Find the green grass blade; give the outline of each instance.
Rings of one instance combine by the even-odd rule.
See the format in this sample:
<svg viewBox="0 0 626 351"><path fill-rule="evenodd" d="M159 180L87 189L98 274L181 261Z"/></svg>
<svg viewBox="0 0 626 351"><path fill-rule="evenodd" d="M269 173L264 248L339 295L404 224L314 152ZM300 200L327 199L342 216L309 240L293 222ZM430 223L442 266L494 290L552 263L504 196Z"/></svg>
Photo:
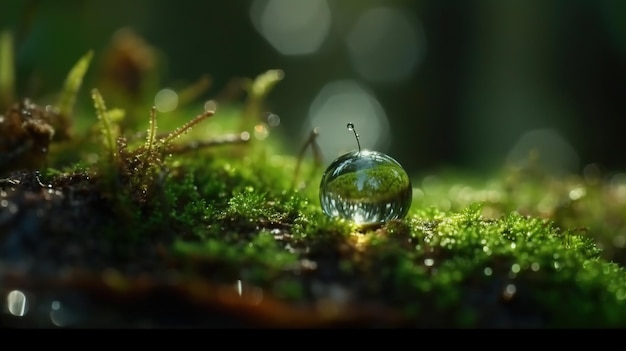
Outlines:
<svg viewBox="0 0 626 351"><path fill-rule="evenodd" d="M70 71L67 76L57 105L62 116L70 116L75 103L77 94L80 89L84 77L93 57L93 50L89 50L84 56L80 58Z"/></svg>
<svg viewBox="0 0 626 351"><path fill-rule="evenodd" d="M10 32L6 30L0 33L0 108L8 108L14 101L15 77L13 38Z"/></svg>

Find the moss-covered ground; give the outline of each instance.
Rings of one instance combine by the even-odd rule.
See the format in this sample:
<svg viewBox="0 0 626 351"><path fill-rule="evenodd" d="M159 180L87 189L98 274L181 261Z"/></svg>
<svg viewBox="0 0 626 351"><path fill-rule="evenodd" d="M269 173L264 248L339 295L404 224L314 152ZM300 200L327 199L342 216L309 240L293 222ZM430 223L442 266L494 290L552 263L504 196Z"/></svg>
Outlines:
<svg viewBox="0 0 626 351"><path fill-rule="evenodd" d="M318 188L323 170L307 152L300 158L288 152L278 133L261 119L264 97L282 76L273 70L249 82L245 101L219 104L215 111L192 102L162 117L140 99L132 103L93 89L86 109L74 108L75 96L92 55L88 54L74 68L59 100L47 107L15 97L2 113L0 141L0 288L3 304L0 323L14 327L241 327L460 327L481 328L626 327L626 224L626 176L587 167L584 173L555 178L532 166L521 168L504 166L501 173L479 178L458 171L412 176L413 202L406 218L363 229L349 222L326 216L319 207ZM16 302L4 299L23 292L26 304L22 313L15 313Z"/></svg>

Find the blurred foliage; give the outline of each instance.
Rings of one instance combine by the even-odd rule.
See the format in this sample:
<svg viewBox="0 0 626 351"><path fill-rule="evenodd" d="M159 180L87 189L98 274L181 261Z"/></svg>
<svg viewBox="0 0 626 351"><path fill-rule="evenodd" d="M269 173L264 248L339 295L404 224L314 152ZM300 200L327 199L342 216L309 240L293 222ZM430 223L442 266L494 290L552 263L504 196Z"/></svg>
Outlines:
<svg viewBox="0 0 626 351"><path fill-rule="evenodd" d="M614 149L621 141L625 113L620 91L625 75L626 36L623 31L624 5L617 2L562 1L552 2L515 0L506 2L420 1L393 0L385 2L385 6L395 7L417 18L423 27L427 41L427 51L421 66L405 81L395 85L374 85L370 87L382 104L391 124L393 138L389 153L411 172L435 169L441 166L456 166L480 171L498 169L514 144L526 131L541 128L554 128L572 145L579 156L578 171L591 162L610 169L622 169L624 160ZM86 77L88 86L98 71L105 71L112 58L101 53L114 44L110 40L120 28L131 29L143 39L126 43L128 61L156 65L157 87L172 86L176 91L208 73L213 93L225 91L234 77L252 77L269 69L281 67L289 78L276 88L278 93L267 100L272 111L282 116L281 128L286 139L294 149L308 132L302 127L315 94L329 81L358 77L346 56L345 35L362 12L382 4L374 0L332 2L333 26L329 37L319 53L305 57L286 57L275 51L252 26L250 19L251 1L208 3L184 0L173 3L155 3L143 0L132 1L86 2L77 0L35 1L7 0L0 12L0 27L14 31L17 54L18 93L22 96L45 96L53 92L77 57L92 49L97 53L93 71ZM108 91L98 83L109 104L120 107L114 89ZM129 79L135 76L122 70L109 74L123 74ZM87 99L81 98L82 109L88 110ZM127 110L128 115L144 112ZM144 96L149 102L154 96Z"/></svg>

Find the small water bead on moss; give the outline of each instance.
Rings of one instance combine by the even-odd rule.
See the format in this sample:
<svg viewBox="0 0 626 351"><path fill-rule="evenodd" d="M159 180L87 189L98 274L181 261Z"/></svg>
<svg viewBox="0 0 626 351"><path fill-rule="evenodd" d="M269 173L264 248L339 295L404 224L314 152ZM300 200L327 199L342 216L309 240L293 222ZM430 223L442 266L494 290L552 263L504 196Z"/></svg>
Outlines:
<svg viewBox="0 0 626 351"><path fill-rule="evenodd" d="M340 156L329 165L322 178L319 191L320 202L323 210L328 216L342 218L363 225L379 224L390 220L404 218L408 212L412 201L412 186L408 174L396 160L381 152L369 150L361 150L358 136L351 122L346 126L354 133L359 149Z"/></svg>

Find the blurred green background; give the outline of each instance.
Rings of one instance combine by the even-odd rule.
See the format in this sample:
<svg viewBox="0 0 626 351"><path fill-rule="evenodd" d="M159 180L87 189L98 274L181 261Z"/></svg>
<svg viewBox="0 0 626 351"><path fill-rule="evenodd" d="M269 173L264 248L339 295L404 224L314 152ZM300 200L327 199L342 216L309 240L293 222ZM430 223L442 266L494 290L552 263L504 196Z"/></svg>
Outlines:
<svg viewBox="0 0 626 351"><path fill-rule="evenodd" d="M212 77L211 90L201 98L207 99L224 89L233 77L254 77L268 69L281 68L286 76L269 96L268 107L282 119L278 130L294 151L300 147L312 127L320 127L320 141L326 161L356 147L345 126L348 121L355 122L363 147L378 149L393 156L412 174L450 167L477 172L492 171L509 162L524 162L532 149L538 152L542 164L554 172L579 172L591 162L605 169L624 169L623 134L626 129L626 1L527 0L490 1L316 0L159 1L137 0L40 0L1 0L0 5L0 28L11 30L15 37L19 97L43 95L58 90L68 70L89 48L99 57L119 28L131 28L168 59L162 64L162 88L196 81L204 73ZM87 93L96 83L87 80L83 100L88 102Z"/></svg>

